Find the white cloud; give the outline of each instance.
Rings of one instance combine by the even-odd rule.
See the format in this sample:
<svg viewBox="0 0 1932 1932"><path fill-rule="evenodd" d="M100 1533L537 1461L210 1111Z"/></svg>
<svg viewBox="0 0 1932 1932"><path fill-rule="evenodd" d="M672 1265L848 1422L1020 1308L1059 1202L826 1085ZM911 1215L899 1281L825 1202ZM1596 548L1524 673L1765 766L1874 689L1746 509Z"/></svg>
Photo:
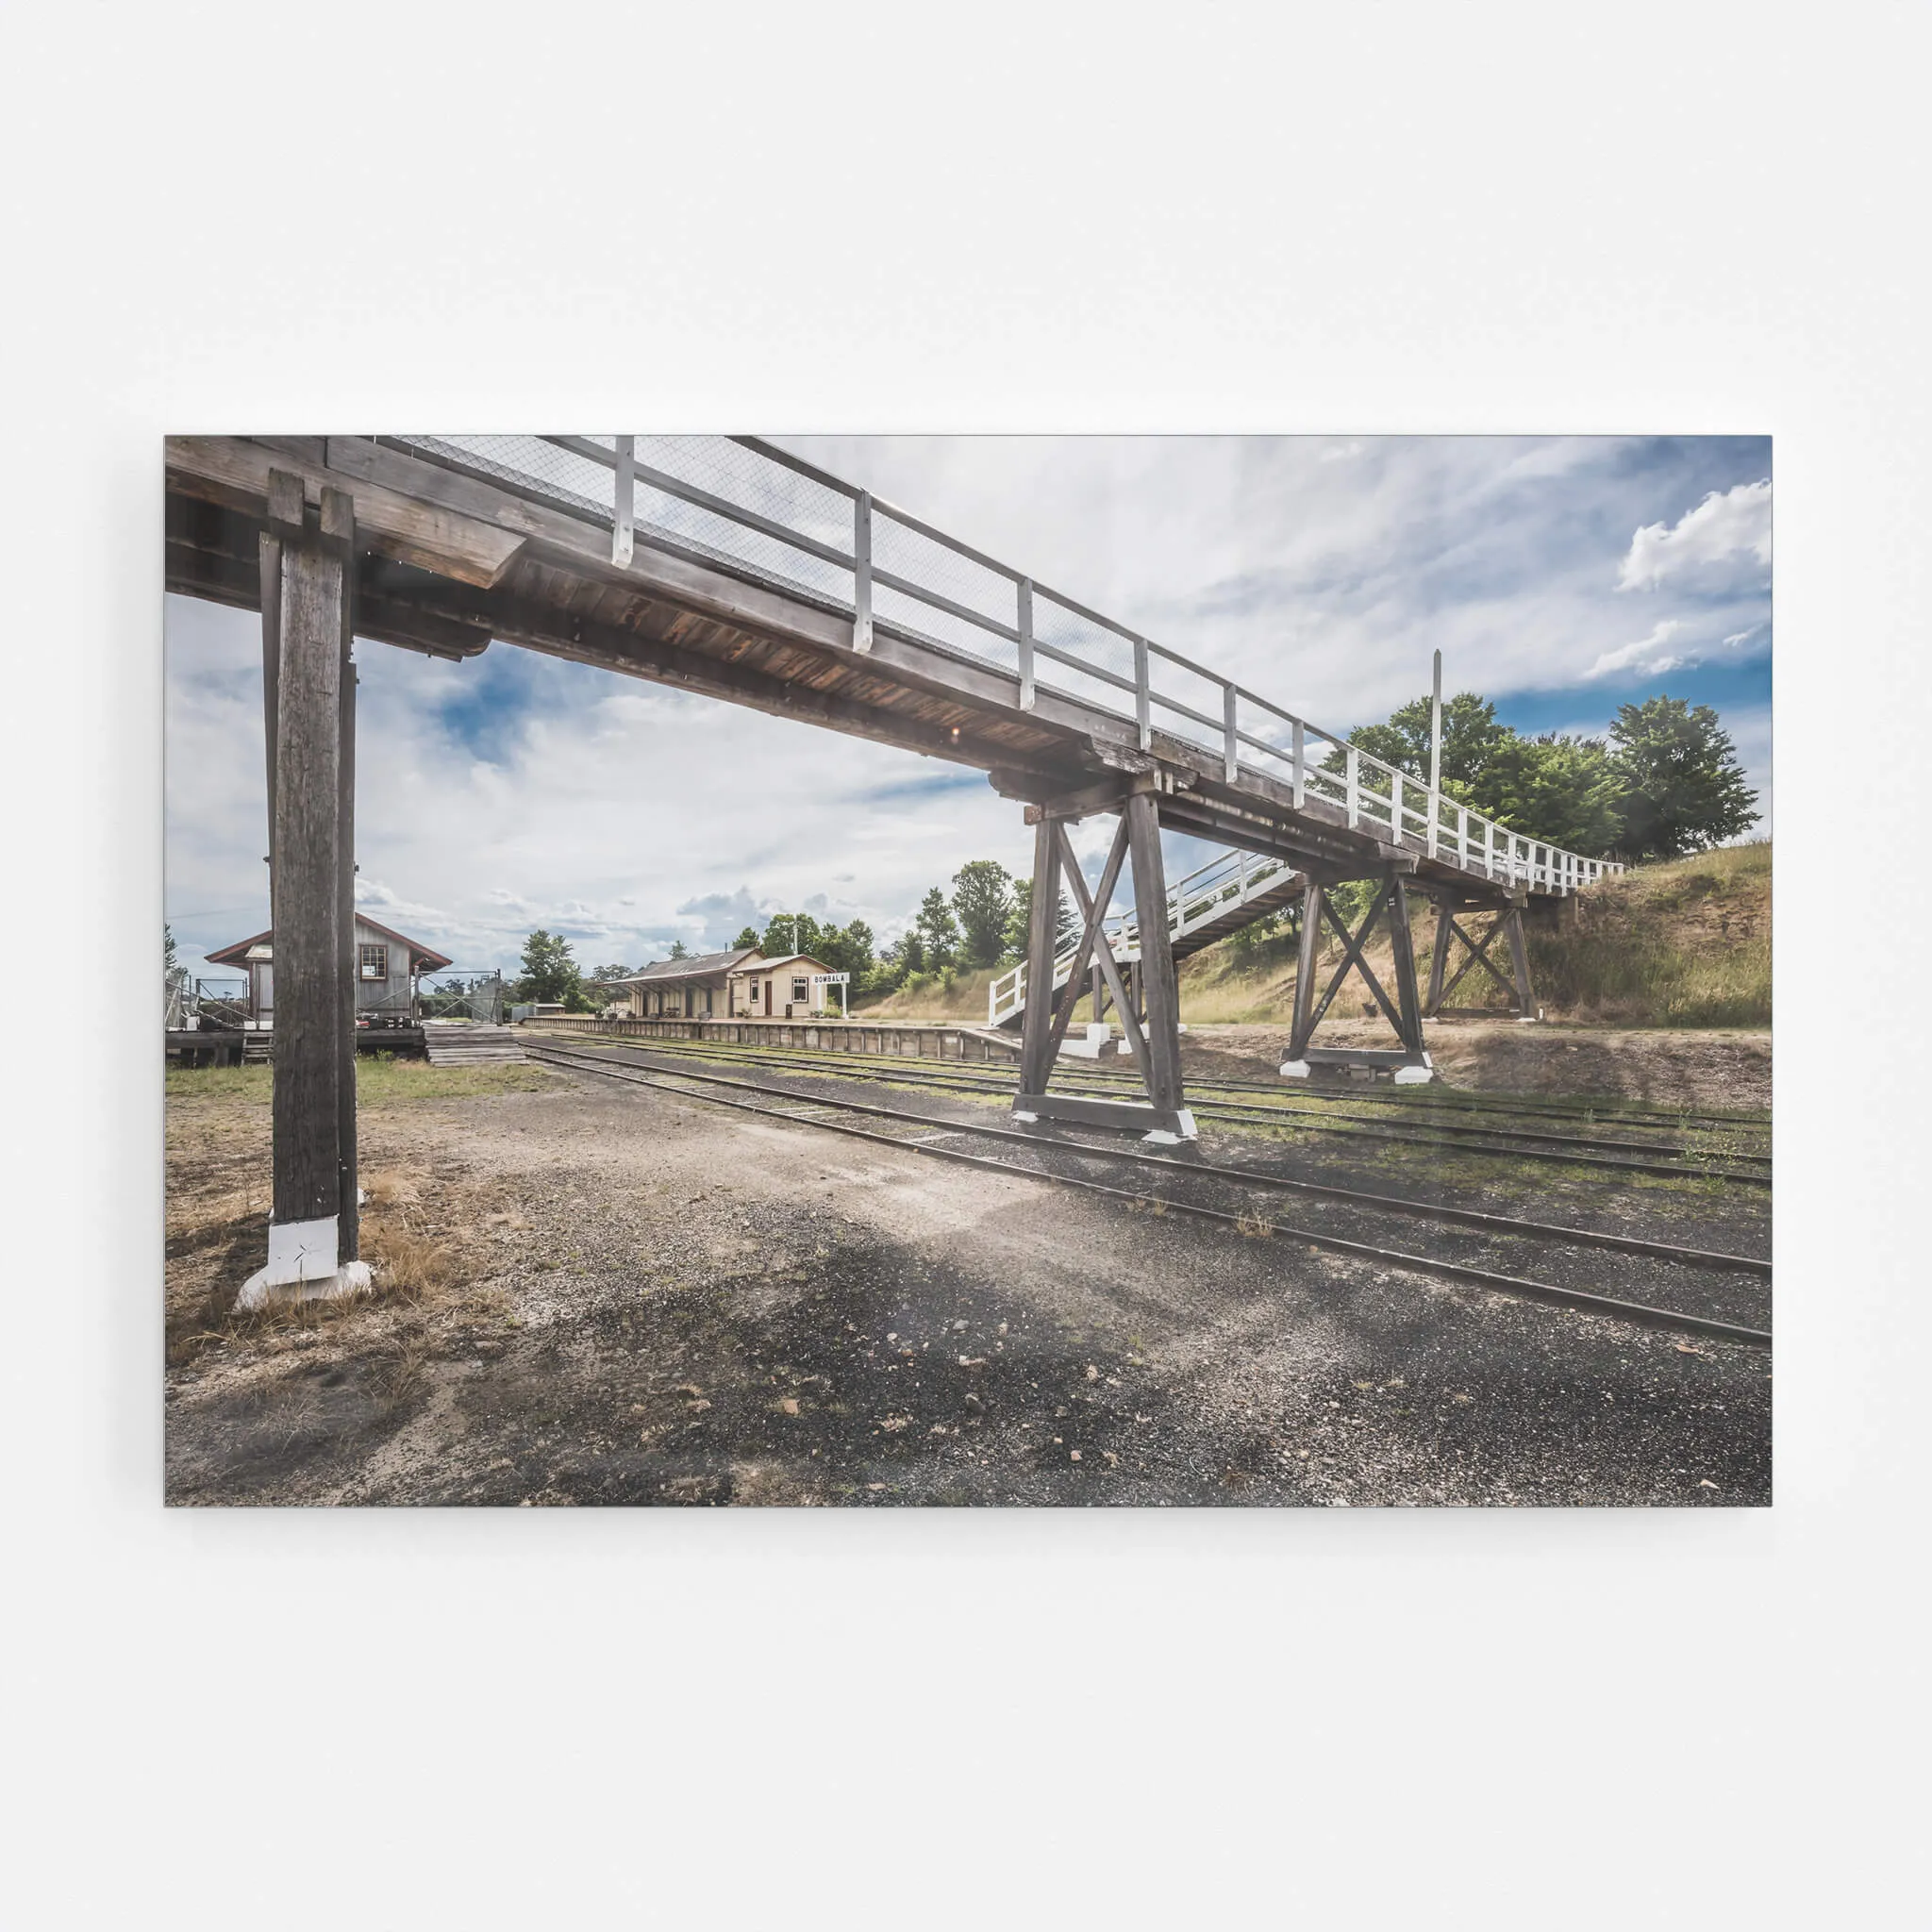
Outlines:
<svg viewBox="0 0 1932 1932"><path fill-rule="evenodd" d="M1665 649L1671 639L1683 627L1679 620L1659 621L1648 636L1600 655L1586 675L1587 679L1593 680L1620 672L1636 672L1642 675L1662 675L1694 660L1681 655L1670 653Z"/></svg>
<svg viewBox="0 0 1932 1932"><path fill-rule="evenodd" d="M1712 491L1673 527L1660 523L1638 527L1622 566L1618 588L1624 591L1658 586L1668 579L1747 555L1768 567L1772 554L1772 484L1768 477L1754 483L1738 485L1722 493Z"/></svg>

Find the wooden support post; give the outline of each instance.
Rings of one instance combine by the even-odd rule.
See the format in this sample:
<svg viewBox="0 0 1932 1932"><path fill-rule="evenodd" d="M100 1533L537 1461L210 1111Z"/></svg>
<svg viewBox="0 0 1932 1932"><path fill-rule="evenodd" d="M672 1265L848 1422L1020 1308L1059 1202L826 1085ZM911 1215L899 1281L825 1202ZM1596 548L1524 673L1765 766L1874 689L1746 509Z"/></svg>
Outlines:
<svg viewBox="0 0 1932 1932"><path fill-rule="evenodd" d="M263 585L264 641L275 635L275 723L274 744L272 921L275 986L273 1119L273 1200L268 1263L242 1290L242 1306L258 1306L274 1288L324 1295L367 1285L367 1272L355 1258L353 1175L355 1172L353 976L346 942L353 918L353 855L346 850L345 801L352 798L353 766L344 771L344 722L353 713L353 689L345 689L354 566L352 500L340 491L324 491L320 525L309 525L300 480L276 472L269 491L270 538L261 554L275 573Z"/></svg>
<svg viewBox="0 0 1932 1932"><path fill-rule="evenodd" d="M1125 812L1140 935L1141 983L1147 1012L1147 1096L1157 1111L1179 1113L1185 1106L1180 1066L1177 980L1167 920L1167 897L1157 800L1152 792L1139 791L1127 798Z"/></svg>
<svg viewBox="0 0 1932 1932"><path fill-rule="evenodd" d="M1518 1001L1524 1018L1534 1018L1537 1012L1521 908L1511 905L1503 915Z"/></svg>
<svg viewBox="0 0 1932 1932"><path fill-rule="evenodd" d="M1443 998L1444 982L1455 916L1447 900L1438 902L1428 991L1424 1010L1425 1016L1433 1018L1439 1013Z"/></svg>
<svg viewBox="0 0 1932 1932"><path fill-rule="evenodd" d="M1422 1030L1422 1012L1407 893L1403 878L1399 874L1392 877L1392 892L1388 914L1398 1013L1397 1030L1406 1050L1420 1060L1424 1051Z"/></svg>
<svg viewBox="0 0 1932 1932"><path fill-rule="evenodd" d="M1043 1092L1050 1074L1054 1033L1054 965L1060 891L1058 848L1055 822L1042 815L1036 825L1036 845L1028 931L1026 1001L1023 1020L1020 1091L1024 1094Z"/></svg>
<svg viewBox="0 0 1932 1932"><path fill-rule="evenodd" d="M339 1261L358 1259L359 1196L357 1122L357 1015L358 956L355 939L355 818L357 674L353 654L353 598L355 545L353 501L344 491L325 491L321 507L322 540L344 561L343 589L340 599L337 896L337 956L341 965L339 993L337 1153L339 1187Z"/></svg>
<svg viewBox="0 0 1932 1932"><path fill-rule="evenodd" d="M1321 927L1324 899L1324 887L1310 876L1305 882L1290 1045L1286 1058L1291 1063L1301 1062L1312 1032Z"/></svg>

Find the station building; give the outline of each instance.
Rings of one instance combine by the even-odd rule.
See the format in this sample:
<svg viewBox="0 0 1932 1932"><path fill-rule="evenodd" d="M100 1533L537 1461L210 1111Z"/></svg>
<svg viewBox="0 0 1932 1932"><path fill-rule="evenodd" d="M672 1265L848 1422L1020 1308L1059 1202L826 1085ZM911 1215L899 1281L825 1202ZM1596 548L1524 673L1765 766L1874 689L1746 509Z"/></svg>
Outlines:
<svg viewBox="0 0 1932 1932"><path fill-rule="evenodd" d="M361 1024L408 1025L415 1023L418 979L423 974L440 972L451 966L451 958L358 912L355 917L354 974L358 1020ZM273 931L266 931L207 954L209 965L231 967L247 974L246 1024L253 1028L272 1028L275 1009Z"/></svg>
<svg viewBox="0 0 1932 1932"><path fill-rule="evenodd" d="M656 961L637 974L604 983L609 991L628 993L631 1018L804 1017L821 1015L826 1010L827 987L842 979L818 959L801 953L769 960L754 948Z"/></svg>

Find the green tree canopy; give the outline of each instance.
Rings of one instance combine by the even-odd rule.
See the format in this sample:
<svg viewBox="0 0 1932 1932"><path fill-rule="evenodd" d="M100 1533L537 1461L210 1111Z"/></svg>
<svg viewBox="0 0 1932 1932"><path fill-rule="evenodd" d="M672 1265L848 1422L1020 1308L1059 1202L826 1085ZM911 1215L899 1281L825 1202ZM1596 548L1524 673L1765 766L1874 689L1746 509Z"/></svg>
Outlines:
<svg viewBox="0 0 1932 1932"><path fill-rule="evenodd" d="M732 943L732 950L740 951L762 948L762 937L756 927L748 924L740 933Z"/></svg>
<svg viewBox="0 0 1932 1932"><path fill-rule="evenodd" d="M1707 847L1746 830L1760 818L1731 739L1722 728L1715 709L1659 695L1640 705L1623 705L1610 726L1615 769L1621 782L1622 834L1617 842L1630 857L1673 857Z"/></svg>
<svg viewBox="0 0 1932 1932"><path fill-rule="evenodd" d="M965 963L975 968L997 964L1005 947L1007 931L1012 907L1012 877L996 860L977 859L966 863L954 876L951 905L960 927Z"/></svg>
<svg viewBox="0 0 1932 1932"><path fill-rule="evenodd" d="M1466 691L1446 700L1442 708L1441 780L1444 791L1461 795L1460 789L1474 783L1500 745L1516 734L1496 722L1494 704ZM1400 707L1384 724L1362 726L1350 736L1357 748L1426 783L1429 776L1431 698L1424 695ZM1331 748L1324 762L1332 769L1341 769L1341 756Z"/></svg>
<svg viewBox="0 0 1932 1932"><path fill-rule="evenodd" d="M575 961L570 941L539 927L528 936L522 953L522 974L515 986L515 996L521 1001L563 1003L568 1010L583 1010L589 1006L583 992L580 970Z"/></svg>
<svg viewBox="0 0 1932 1932"><path fill-rule="evenodd" d="M1528 740L1509 732L1493 747L1486 763L1466 787L1466 802L1516 832L1589 856L1605 854L1616 843L1622 824L1620 777L1602 741L1550 734Z"/></svg>
<svg viewBox="0 0 1932 1932"><path fill-rule="evenodd" d="M688 949L681 939L674 940L667 957L673 960L679 960L689 957Z"/></svg>
<svg viewBox="0 0 1932 1932"><path fill-rule="evenodd" d="M928 891L922 902L915 923L920 935L927 970L938 970L955 962L959 941L958 929L942 887L935 886Z"/></svg>

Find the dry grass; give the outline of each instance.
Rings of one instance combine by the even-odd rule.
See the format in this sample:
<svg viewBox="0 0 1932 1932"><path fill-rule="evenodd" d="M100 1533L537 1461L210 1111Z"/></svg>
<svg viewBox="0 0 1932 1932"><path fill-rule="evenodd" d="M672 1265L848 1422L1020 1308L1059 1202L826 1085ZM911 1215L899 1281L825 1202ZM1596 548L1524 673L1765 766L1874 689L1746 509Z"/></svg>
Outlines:
<svg viewBox="0 0 1932 1932"><path fill-rule="evenodd" d="M873 1021L954 1020L981 1024L986 1024L990 984L1010 968L953 971L950 974L920 975L919 980L880 1000L855 1006L854 1019Z"/></svg>
<svg viewBox="0 0 1932 1932"><path fill-rule="evenodd" d="M1257 1211L1241 1214L1236 1223L1237 1230L1243 1237L1258 1240L1271 1239L1274 1231L1274 1224L1267 1217Z"/></svg>

